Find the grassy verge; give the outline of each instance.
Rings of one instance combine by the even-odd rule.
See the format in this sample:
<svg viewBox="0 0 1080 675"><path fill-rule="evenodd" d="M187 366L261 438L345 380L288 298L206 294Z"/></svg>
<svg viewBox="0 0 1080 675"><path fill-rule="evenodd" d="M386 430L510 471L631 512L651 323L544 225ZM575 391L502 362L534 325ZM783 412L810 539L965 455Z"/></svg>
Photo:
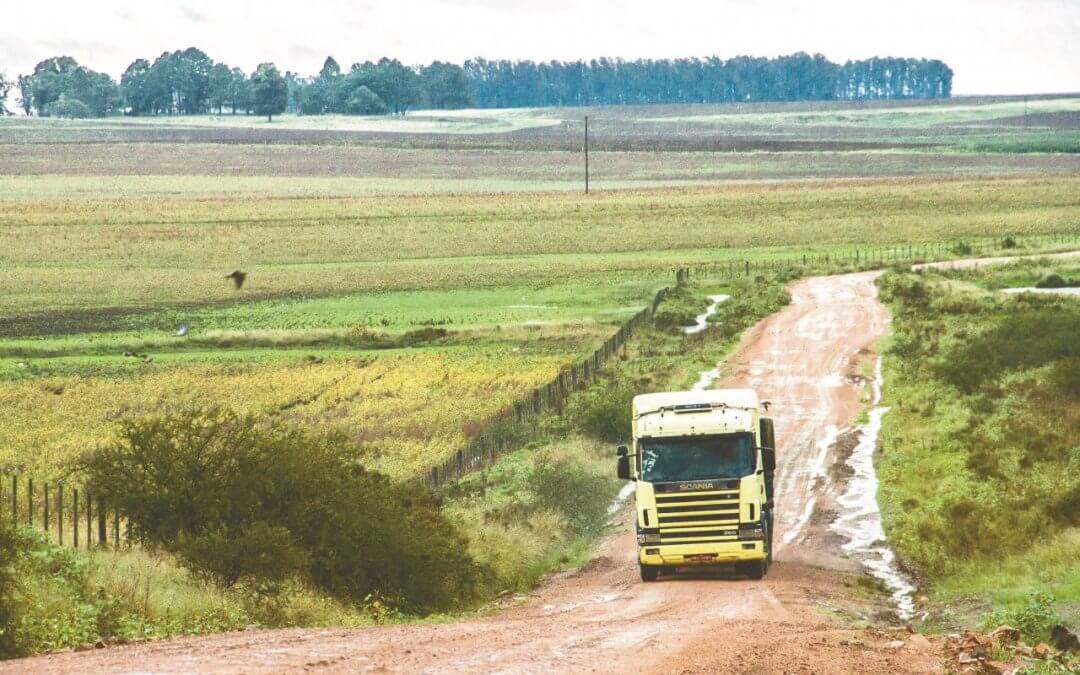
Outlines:
<svg viewBox="0 0 1080 675"><path fill-rule="evenodd" d="M945 622L966 623L1017 620L1035 611L1080 622L1080 573L1075 562L1080 554L1080 449L1075 432L1080 422L1080 304L1073 298L1035 294L1009 295L993 289L1012 284L1026 285L1052 270L1069 277L1077 272L1034 261L1008 267L961 272L912 274L893 271L881 279L882 296L893 312L893 335L885 355L886 403L893 408L885 418L877 464L881 483L879 495L886 531L903 559L928 581L933 599L950 606ZM1045 634L1028 636L1045 641ZM1049 627L1038 624L1033 633Z"/></svg>
<svg viewBox="0 0 1080 675"><path fill-rule="evenodd" d="M78 551L48 543L37 529L21 528L13 532L15 551L10 568L17 580L6 593L5 604L15 618L7 624L3 656L17 656L104 642L119 643L172 636L239 630L252 626L347 626L371 623L378 619L377 607L357 608L338 602L299 584L291 585L286 593L272 599L242 587L223 589L197 579L169 555L136 549L124 551Z"/></svg>

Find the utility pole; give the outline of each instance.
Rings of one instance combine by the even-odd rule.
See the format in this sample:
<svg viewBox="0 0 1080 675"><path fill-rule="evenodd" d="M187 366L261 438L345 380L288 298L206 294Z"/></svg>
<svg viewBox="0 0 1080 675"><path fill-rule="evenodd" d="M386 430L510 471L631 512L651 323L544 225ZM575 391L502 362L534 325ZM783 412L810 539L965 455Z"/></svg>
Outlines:
<svg viewBox="0 0 1080 675"><path fill-rule="evenodd" d="M589 194L589 168L588 123L588 116L586 115L584 119L585 123L584 132L584 147L585 169L585 194Z"/></svg>

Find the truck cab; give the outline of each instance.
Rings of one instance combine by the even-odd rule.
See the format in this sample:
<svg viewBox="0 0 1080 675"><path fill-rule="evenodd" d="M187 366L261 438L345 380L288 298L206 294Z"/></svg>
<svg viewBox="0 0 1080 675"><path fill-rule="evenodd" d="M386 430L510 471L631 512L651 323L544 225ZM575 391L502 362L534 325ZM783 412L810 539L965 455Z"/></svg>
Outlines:
<svg viewBox="0 0 1080 675"><path fill-rule="evenodd" d="M773 477L776 465L773 421L761 414L769 409L750 388L718 390L653 393L636 396L633 401L632 447L620 446L617 451L618 477L634 481L638 557L642 581L655 581L660 574L694 566L734 565L736 571L758 580L765 575L771 561L773 522Z"/></svg>

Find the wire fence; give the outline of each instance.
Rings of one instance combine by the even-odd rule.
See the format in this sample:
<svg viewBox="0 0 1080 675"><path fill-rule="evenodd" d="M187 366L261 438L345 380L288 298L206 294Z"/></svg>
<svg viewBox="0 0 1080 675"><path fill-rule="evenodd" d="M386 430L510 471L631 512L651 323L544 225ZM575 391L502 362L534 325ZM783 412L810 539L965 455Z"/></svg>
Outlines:
<svg viewBox="0 0 1080 675"><path fill-rule="evenodd" d="M676 273L674 286L665 287L656 293L651 302L629 319L587 358L564 369L552 381L534 389L502 412L475 438L442 463L431 468L425 477L425 483L433 489L492 464L509 449L514 446L512 428L524 428L530 420L550 411L560 412L567 397L592 382L603 365L619 351L634 332L652 319L657 309L668 296L689 279L689 270L679 269Z"/></svg>
<svg viewBox="0 0 1080 675"><path fill-rule="evenodd" d="M87 548L98 546L127 546L130 539L126 521L116 509L110 508L107 503L79 486L62 481L35 481L33 477L15 472L0 473L0 518L7 519L14 523L38 527L59 544Z"/></svg>

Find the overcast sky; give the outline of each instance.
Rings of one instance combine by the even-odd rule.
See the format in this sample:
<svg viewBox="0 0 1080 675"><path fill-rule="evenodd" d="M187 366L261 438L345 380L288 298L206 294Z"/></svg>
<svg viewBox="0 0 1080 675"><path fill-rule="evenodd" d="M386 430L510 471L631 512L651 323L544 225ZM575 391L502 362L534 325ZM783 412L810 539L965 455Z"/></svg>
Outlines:
<svg viewBox="0 0 1080 675"><path fill-rule="evenodd" d="M317 71L329 53L343 65L388 55L415 64L437 59L458 62L474 57L546 60L600 57L771 56L799 51L820 52L836 62L879 55L941 58L955 70L954 94L1080 92L1080 0L653 0L141 0L0 0L0 68L13 79L49 56L65 54L94 69L118 76L137 57L154 58L162 52L197 45L213 58L251 71L260 61L275 61L280 68L306 75Z"/></svg>

